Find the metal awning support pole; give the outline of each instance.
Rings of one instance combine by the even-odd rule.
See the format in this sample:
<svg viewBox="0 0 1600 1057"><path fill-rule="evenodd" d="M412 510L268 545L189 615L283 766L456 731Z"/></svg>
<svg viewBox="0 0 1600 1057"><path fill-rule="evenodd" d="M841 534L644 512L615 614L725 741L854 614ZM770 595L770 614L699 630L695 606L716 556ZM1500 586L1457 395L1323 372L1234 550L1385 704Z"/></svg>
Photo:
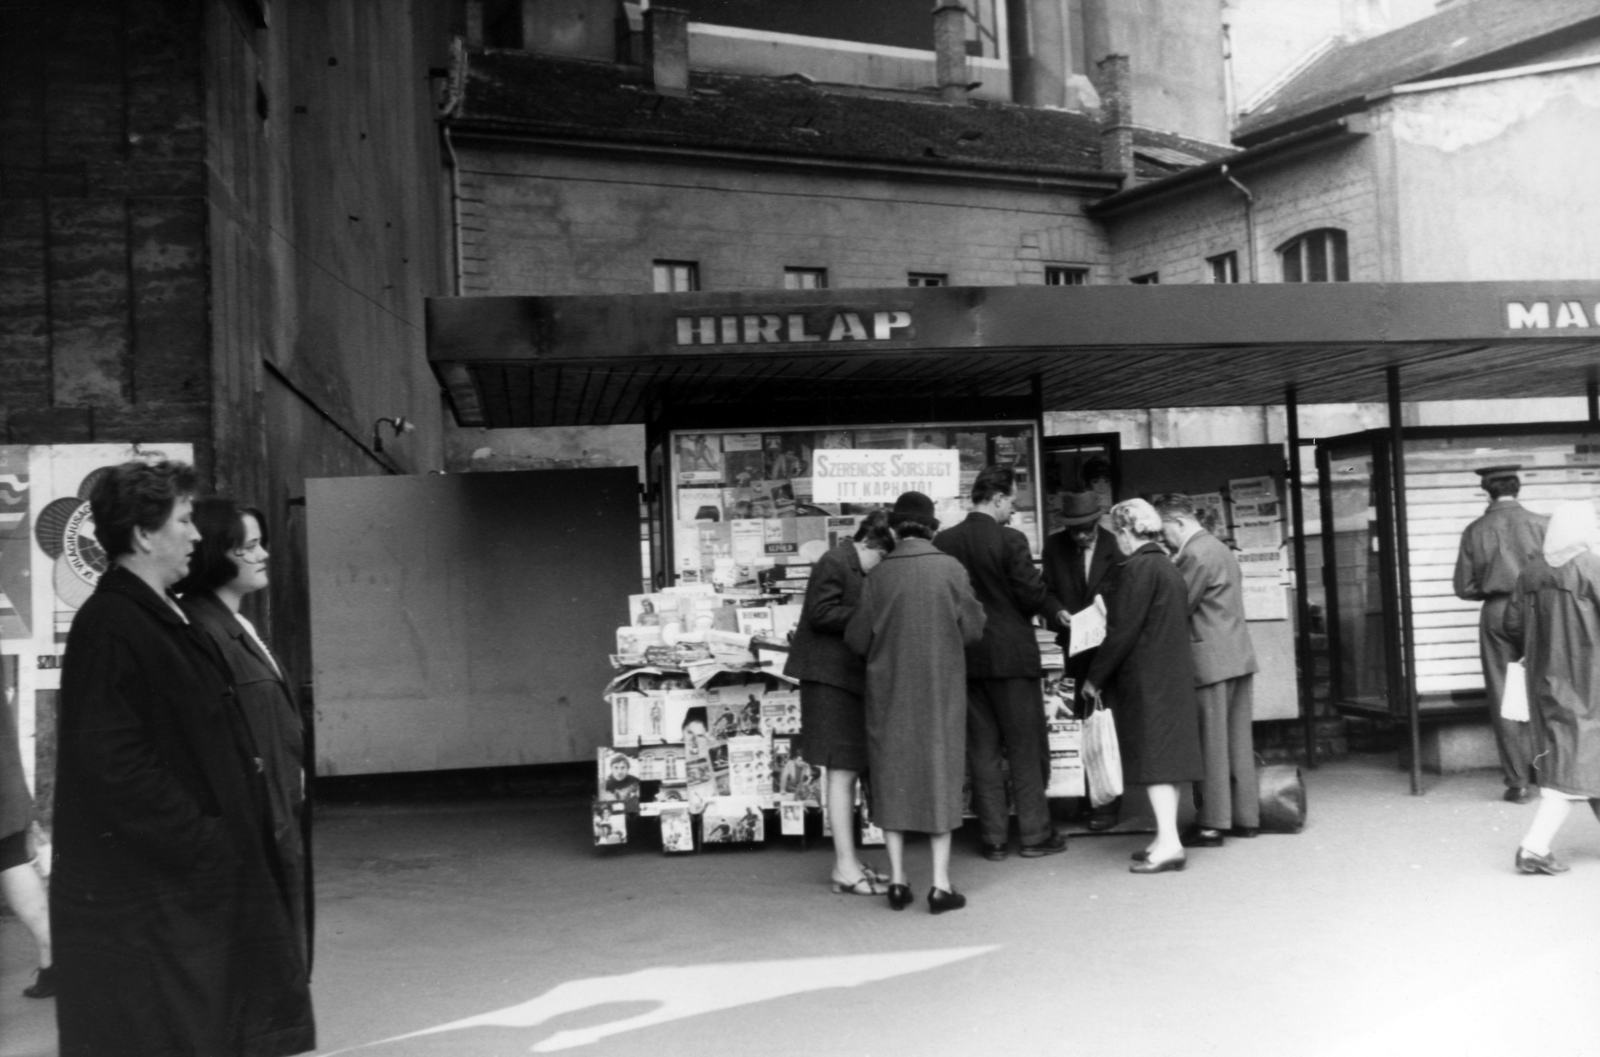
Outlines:
<svg viewBox="0 0 1600 1057"><path fill-rule="evenodd" d="M1587 380L1586 389L1588 418L1590 422L1600 422L1600 381L1592 377Z"/></svg>
<svg viewBox="0 0 1600 1057"><path fill-rule="evenodd" d="M1422 794L1420 747L1420 721L1415 680L1415 651L1410 570L1405 461L1399 371L1397 365L1386 368L1393 494L1396 595L1399 605L1399 630L1401 642L1389 644L1401 652L1401 692L1407 712L1411 753L1411 792L1416 796Z"/></svg>
<svg viewBox="0 0 1600 1057"><path fill-rule="evenodd" d="M1300 469L1300 445L1297 394L1293 385L1286 387L1285 406L1287 430L1289 487L1291 502L1296 601L1296 646L1299 695L1307 766L1314 768L1316 764L1315 715L1313 681L1315 660L1311 651L1309 585L1303 502L1303 488Z"/></svg>

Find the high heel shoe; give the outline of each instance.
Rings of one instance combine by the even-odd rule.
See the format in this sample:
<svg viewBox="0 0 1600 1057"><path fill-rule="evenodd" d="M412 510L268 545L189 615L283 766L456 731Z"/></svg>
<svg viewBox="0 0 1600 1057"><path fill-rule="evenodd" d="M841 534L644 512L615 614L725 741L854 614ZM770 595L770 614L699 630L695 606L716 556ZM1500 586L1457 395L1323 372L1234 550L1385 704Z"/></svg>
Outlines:
<svg viewBox="0 0 1600 1057"><path fill-rule="evenodd" d="M1147 858L1130 866L1129 871L1136 874L1153 874L1165 872L1181 872L1186 867L1186 856L1178 856L1156 862Z"/></svg>
<svg viewBox="0 0 1600 1057"><path fill-rule="evenodd" d="M967 901L964 895L953 890L945 890L934 887L929 890L927 899L930 913L937 914L961 909L966 905Z"/></svg>
<svg viewBox="0 0 1600 1057"><path fill-rule="evenodd" d="M907 884L890 884L887 895L889 906L896 911L900 911L913 902L914 897Z"/></svg>

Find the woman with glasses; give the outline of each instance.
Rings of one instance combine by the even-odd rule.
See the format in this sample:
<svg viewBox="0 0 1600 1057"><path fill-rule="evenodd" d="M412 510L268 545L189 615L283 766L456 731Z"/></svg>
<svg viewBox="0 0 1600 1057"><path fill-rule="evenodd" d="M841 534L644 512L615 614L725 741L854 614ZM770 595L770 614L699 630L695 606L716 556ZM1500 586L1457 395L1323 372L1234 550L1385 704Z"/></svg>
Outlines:
<svg viewBox="0 0 1600 1057"><path fill-rule="evenodd" d="M285 869L296 935L307 940L305 836L301 820L305 798L304 729L282 671L258 631L240 609L245 596L268 587L268 555L261 512L223 497L195 501L192 518L201 537L191 559L188 575L176 585L185 615L216 644L231 673L239 704L250 729L265 777L274 841Z"/></svg>

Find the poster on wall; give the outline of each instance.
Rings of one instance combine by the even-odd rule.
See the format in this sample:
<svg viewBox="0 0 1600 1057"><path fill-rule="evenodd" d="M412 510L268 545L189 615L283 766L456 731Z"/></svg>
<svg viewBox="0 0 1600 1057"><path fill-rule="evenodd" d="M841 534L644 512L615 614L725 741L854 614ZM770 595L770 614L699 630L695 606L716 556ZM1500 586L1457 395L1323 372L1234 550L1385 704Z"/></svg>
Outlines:
<svg viewBox="0 0 1600 1057"><path fill-rule="evenodd" d="M91 595L108 562L96 540L87 497L96 480L114 465L134 459L193 461L191 444L0 446L0 654L9 658L6 694L15 710L25 775L36 796L40 793L36 733L41 715L52 716L60 679L61 658L74 616Z"/></svg>

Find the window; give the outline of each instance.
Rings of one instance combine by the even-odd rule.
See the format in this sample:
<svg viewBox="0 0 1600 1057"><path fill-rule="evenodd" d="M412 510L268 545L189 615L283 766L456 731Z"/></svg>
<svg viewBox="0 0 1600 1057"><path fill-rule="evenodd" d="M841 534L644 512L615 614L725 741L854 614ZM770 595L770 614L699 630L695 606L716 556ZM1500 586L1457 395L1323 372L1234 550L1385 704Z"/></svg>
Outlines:
<svg viewBox="0 0 1600 1057"><path fill-rule="evenodd" d="M1340 229L1324 228L1305 233L1286 243L1278 249L1284 282L1349 282L1346 233Z"/></svg>
<svg viewBox="0 0 1600 1057"><path fill-rule="evenodd" d="M654 292L663 293L688 292L700 290L698 267L697 262L658 260L653 262L653 270Z"/></svg>
<svg viewBox="0 0 1600 1057"><path fill-rule="evenodd" d="M1238 259L1237 253L1232 251L1215 256L1206 259L1209 266L1210 280L1213 283L1234 284L1239 282Z"/></svg>
<svg viewBox="0 0 1600 1057"><path fill-rule="evenodd" d="M1071 286L1088 284L1089 270L1082 267L1047 265L1045 269L1045 284L1053 286Z"/></svg>
<svg viewBox="0 0 1600 1057"><path fill-rule="evenodd" d="M828 288L827 270L822 268L784 268L784 288L793 290L816 289L824 289Z"/></svg>
<svg viewBox="0 0 1600 1057"><path fill-rule="evenodd" d="M1145 285L1155 285L1159 284L1159 272L1151 272L1131 277L1129 281L1134 284Z"/></svg>
<svg viewBox="0 0 1600 1057"><path fill-rule="evenodd" d="M948 275L941 273L928 273L910 272L908 276L908 285L914 287L940 287L948 285Z"/></svg>

